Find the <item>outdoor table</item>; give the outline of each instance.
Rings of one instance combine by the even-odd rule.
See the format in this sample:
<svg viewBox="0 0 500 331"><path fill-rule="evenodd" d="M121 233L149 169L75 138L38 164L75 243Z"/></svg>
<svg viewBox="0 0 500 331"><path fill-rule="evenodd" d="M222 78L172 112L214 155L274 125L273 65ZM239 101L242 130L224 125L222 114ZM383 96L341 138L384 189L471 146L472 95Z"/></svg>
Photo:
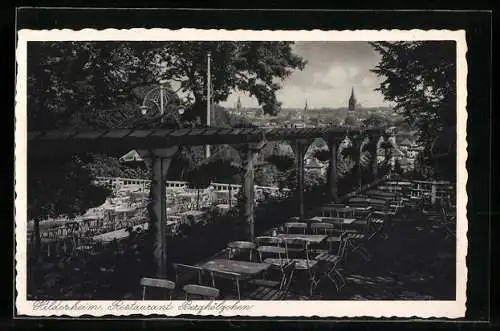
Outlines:
<svg viewBox="0 0 500 331"><path fill-rule="evenodd" d="M121 219L118 220L118 222L115 222L115 228L119 228L119 226L123 225L122 222L125 222L127 218L127 216L133 216L129 214L133 212L135 213L137 209L138 208L133 207L129 207L121 206L114 209L114 212L118 214L121 214Z"/></svg>
<svg viewBox="0 0 500 331"><path fill-rule="evenodd" d="M180 214L184 219L185 222L187 220L189 216L192 216L194 220L195 223L199 223L203 221L206 221L206 212L198 210L190 210L192 211L187 211Z"/></svg>
<svg viewBox="0 0 500 331"><path fill-rule="evenodd" d="M406 181L386 181L388 182L384 183L385 185L398 186L409 186L414 185L410 182Z"/></svg>
<svg viewBox="0 0 500 331"><path fill-rule="evenodd" d="M371 206L368 206L364 207L349 207L355 210L355 212L362 213L362 214L367 213L371 211L372 211L373 207Z"/></svg>
<svg viewBox="0 0 500 331"><path fill-rule="evenodd" d="M112 242L114 240L121 240L126 238L130 235L129 231L126 230L128 229L122 229L110 232L109 232L92 237L94 241L98 241L106 243ZM147 230L148 228L148 223L143 223L145 224L138 225L133 227L133 231L143 230Z"/></svg>
<svg viewBox="0 0 500 331"><path fill-rule="evenodd" d="M315 244L320 243L326 239L328 235L321 235L301 234L278 234L277 237L285 240L302 239L303 239Z"/></svg>
<svg viewBox="0 0 500 331"><path fill-rule="evenodd" d="M251 262L252 258L252 253L256 246L253 242L241 241L235 241L227 244L229 259L232 256L233 252L237 251L241 251L246 250L244 251L249 251L249 259Z"/></svg>
<svg viewBox="0 0 500 331"><path fill-rule="evenodd" d="M57 227L63 225L68 222L68 218L59 218L55 219L50 219L42 221L39 222L39 225L40 231ZM28 224L27 230L30 231L34 231L34 221L29 221Z"/></svg>
<svg viewBox="0 0 500 331"><path fill-rule="evenodd" d="M219 210L223 212L225 212L229 211L230 207L230 205L228 204L218 204L217 203L216 208Z"/></svg>
<svg viewBox="0 0 500 331"><path fill-rule="evenodd" d="M329 222L342 224L347 225L354 223L357 219L355 218L344 218L328 217L316 216L310 219L319 222Z"/></svg>
<svg viewBox="0 0 500 331"><path fill-rule="evenodd" d="M271 266L270 264L245 261L234 260L224 259L218 259L207 262L200 267L205 270L215 272L230 272L240 274L242 277L249 278L253 277L266 270Z"/></svg>

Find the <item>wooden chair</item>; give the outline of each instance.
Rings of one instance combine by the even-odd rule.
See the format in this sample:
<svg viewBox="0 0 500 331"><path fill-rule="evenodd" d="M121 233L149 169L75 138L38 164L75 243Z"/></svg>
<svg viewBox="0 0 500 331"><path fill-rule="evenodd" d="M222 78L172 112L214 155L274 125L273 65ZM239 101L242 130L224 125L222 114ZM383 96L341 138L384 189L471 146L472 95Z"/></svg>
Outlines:
<svg viewBox="0 0 500 331"><path fill-rule="evenodd" d="M249 255L249 261L252 261L253 257L253 251L255 250L256 246L254 243L245 241L234 241L236 242L232 242L228 243L227 247L228 255L228 259L232 259L233 258L239 253L243 251L247 251Z"/></svg>
<svg viewBox="0 0 500 331"><path fill-rule="evenodd" d="M303 222L288 222L284 224L284 225L286 233L300 233L305 234L307 229L307 223Z"/></svg>
<svg viewBox="0 0 500 331"><path fill-rule="evenodd" d="M324 206L320 208L319 212L320 216L325 217L337 217L337 211L336 213L337 208L329 206Z"/></svg>
<svg viewBox="0 0 500 331"><path fill-rule="evenodd" d="M329 252L323 252L315 256L315 260L317 260L321 269L324 278L330 279L334 284L338 292L344 287L346 283L345 279L338 269L339 264L344 262L346 241L341 241L339 249L337 254L333 254ZM335 277L336 275L340 283L340 285Z"/></svg>
<svg viewBox="0 0 500 331"><path fill-rule="evenodd" d="M185 294L185 299L188 300L192 299L193 297L205 299L210 299L212 300L218 298L220 294L220 291L216 288L205 286L193 284L188 284L183 286L183 290Z"/></svg>
<svg viewBox="0 0 500 331"><path fill-rule="evenodd" d="M338 245L339 250L342 243L342 233L340 229L336 224L323 222L321 223L312 223L311 225L312 233L316 235L323 234L328 236L326 240L328 247L328 252L333 252L333 245Z"/></svg>
<svg viewBox="0 0 500 331"><path fill-rule="evenodd" d="M92 237L83 237L79 240L78 244L73 250L76 256L84 256L95 255L97 254L95 250L96 244Z"/></svg>
<svg viewBox="0 0 500 331"><path fill-rule="evenodd" d="M441 210L442 220L443 226L446 232L445 239L454 238L456 237L456 213L457 212L453 213L448 212L446 208L442 206Z"/></svg>
<svg viewBox="0 0 500 331"><path fill-rule="evenodd" d="M361 197L353 197L348 200L348 205L351 207L365 207L369 205L369 199Z"/></svg>
<svg viewBox="0 0 500 331"><path fill-rule="evenodd" d="M310 258L310 244L309 240L302 238L288 238L283 240L286 250L288 251L290 245L298 246L302 247L300 254L295 250L293 250L294 255L298 257L293 258L295 265L294 270L300 272L304 272L306 275L310 284L309 292L311 297L314 289L318 284L317 273L318 261Z"/></svg>
<svg viewBox="0 0 500 331"><path fill-rule="evenodd" d="M175 283L179 286L192 282L193 280L197 281L198 286L203 284L203 269L199 267L185 264L173 263L173 267L175 271Z"/></svg>
<svg viewBox="0 0 500 331"><path fill-rule="evenodd" d="M223 280L229 280L233 285L236 291L238 300L242 299L241 298L240 283L242 277L241 274L236 273L232 272L218 271L210 271L210 273L212 281L212 287L217 288L216 285L216 279Z"/></svg>
<svg viewBox="0 0 500 331"><path fill-rule="evenodd" d="M283 267L283 273L282 277L280 281L276 281L264 279L254 279L248 283L255 286L250 294L246 295L245 294L245 298L252 300L282 300L286 299L289 289L289 287L292 281L295 268L295 263L296 262L292 261Z"/></svg>
<svg viewBox="0 0 500 331"><path fill-rule="evenodd" d="M164 297L166 298L168 292L169 299L171 300L172 292L175 288L175 283L171 281L164 279L160 279L143 277L140 281L140 285L142 286L142 300L145 300L146 294L146 288L160 288L164 290Z"/></svg>
<svg viewBox="0 0 500 331"><path fill-rule="evenodd" d="M336 217L343 218L355 218L356 208L346 207L343 208L340 208L336 209Z"/></svg>

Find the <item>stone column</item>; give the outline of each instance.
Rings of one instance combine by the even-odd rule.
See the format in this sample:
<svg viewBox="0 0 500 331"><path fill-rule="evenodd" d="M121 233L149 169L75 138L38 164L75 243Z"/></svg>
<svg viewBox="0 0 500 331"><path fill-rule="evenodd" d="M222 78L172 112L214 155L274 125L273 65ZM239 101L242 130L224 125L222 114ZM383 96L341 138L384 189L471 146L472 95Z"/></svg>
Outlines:
<svg viewBox="0 0 500 331"><path fill-rule="evenodd" d="M378 176L378 154L377 156L378 151L377 147L378 141L381 137L375 134L371 134L369 138L370 138L369 147L369 151L372 157L371 156L370 165L370 172L372 176L372 182L376 181Z"/></svg>
<svg viewBox="0 0 500 331"><path fill-rule="evenodd" d="M298 212L300 221L303 221L304 217L304 155L306 150L308 146L307 141L303 140L297 140L295 144L294 153L295 151L296 163L297 182L298 198Z"/></svg>
<svg viewBox="0 0 500 331"><path fill-rule="evenodd" d="M363 141L363 137L358 135L359 136L355 136L351 137L354 151L355 171L356 181L358 190L359 189L361 189L362 185L362 176L361 155L361 145Z"/></svg>
<svg viewBox="0 0 500 331"><path fill-rule="evenodd" d="M265 141L257 144L252 143L247 145L246 156L243 160L243 172L244 170L243 179L242 192L243 204L243 216L245 221L248 226L248 236L249 241L253 242L255 237L254 228L254 215L255 197L254 174L255 176L254 167L255 163L257 159L258 153L265 145Z"/></svg>
<svg viewBox="0 0 500 331"><path fill-rule="evenodd" d="M152 178L150 192L149 217L150 216L149 228L154 238L154 257L157 269L157 278L166 278L167 270L167 239L165 231L166 217L166 189L165 185L167 173L173 157L177 151L177 145L172 147L150 151L140 151L139 153L149 164L152 170Z"/></svg>
<svg viewBox="0 0 500 331"><path fill-rule="evenodd" d="M331 199L335 202L339 202L338 189L338 177L337 168L338 146L341 140L337 137L332 137L328 139L328 144L330 156L329 163L329 175L328 173L329 192Z"/></svg>

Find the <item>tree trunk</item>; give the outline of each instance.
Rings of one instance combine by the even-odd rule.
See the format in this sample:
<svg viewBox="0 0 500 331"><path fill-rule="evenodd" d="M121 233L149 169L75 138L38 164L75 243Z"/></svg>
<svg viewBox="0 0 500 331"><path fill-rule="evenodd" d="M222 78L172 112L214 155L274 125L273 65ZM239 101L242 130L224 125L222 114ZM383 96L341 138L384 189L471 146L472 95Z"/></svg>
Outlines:
<svg viewBox="0 0 500 331"><path fill-rule="evenodd" d="M243 207L243 213L244 219L247 225L247 233L249 241L253 242L254 238L254 202L255 198L254 183L254 164L256 153L248 149L246 158L244 160L244 172L242 189Z"/></svg>
<svg viewBox="0 0 500 331"><path fill-rule="evenodd" d="M154 235L154 258L157 270L157 277L161 278L166 276L166 262L164 258L165 251L162 221L162 205L161 200L165 198L162 195L163 191L162 184L163 180L162 171L162 159L159 157L153 157L152 162L152 171L153 177L151 182L150 195L151 202L150 207L150 230Z"/></svg>
<svg viewBox="0 0 500 331"><path fill-rule="evenodd" d="M166 247L167 249L165 228L163 222L166 217L166 194L165 181L172 158L177 150L176 145L168 148L156 150L152 152L141 151L141 155L149 165L151 159L151 166L152 170L151 174L150 201L148 208L150 218L148 234L149 232L150 239L153 243L154 259L157 271L156 273L158 278L165 278L167 273L167 256Z"/></svg>
<svg viewBox="0 0 500 331"><path fill-rule="evenodd" d="M331 200L337 203L339 198L338 195L338 185L337 162L337 141L333 138L329 143L330 158L329 163L328 186Z"/></svg>
<svg viewBox="0 0 500 331"><path fill-rule="evenodd" d="M36 218L34 220L34 253L36 258L40 257L41 253L41 246L40 227L40 223L39 225L40 220Z"/></svg>
<svg viewBox="0 0 500 331"><path fill-rule="evenodd" d="M200 194L200 188L197 188L197 196L196 205L196 209L199 210L199 206Z"/></svg>
<svg viewBox="0 0 500 331"><path fill-rule="evenodd" d="M206 118L207 120L206 112L207 102L206 98L207 97L202 94L196 94L194 95L195 99L195 103L194 103L192 108L184 115L184 118L189 121L196 121L198 117L200 121L200 124L206 124Z"/></svg>

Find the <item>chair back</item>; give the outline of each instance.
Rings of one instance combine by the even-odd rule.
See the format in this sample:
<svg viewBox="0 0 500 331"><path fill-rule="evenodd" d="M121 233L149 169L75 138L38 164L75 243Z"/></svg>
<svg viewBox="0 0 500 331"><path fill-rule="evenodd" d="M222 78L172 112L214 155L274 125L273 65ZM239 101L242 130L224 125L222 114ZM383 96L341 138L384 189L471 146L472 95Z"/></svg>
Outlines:
<svg viewBox="0 0 500 331"><path fill-rule="evenodd" d="M256 248L256 244L252 242L242 241L236 241L228 243L227 247L228 255L229 259L235 258L233 257L240 252L248 252L249 256L248 257L251 262L252 258L252 253L255 248Z"/></svg>
<svg viewBox="0 0 500 331"><path fill-rule="evenodd" d="M325 204L324 207L339 208L343 208L347 206L345 204L335 203L327 203L329 204Z"/></svg>
<svg viewBox="0 0 500 331"><path fill-rule="evenodd" d="M336 230L337 230L335 225L331 223L321 222L323 223L312 223L311 225L312 233L316 235L319 234L323 234L328 235L337 232Z"/></svg>
<svg viewBox="0 0 500 331"><path fill-rule="evenodd" d="M369 205L368 199L367 198L353 197L348 200L348 205L351 207L365 207Z"/></svg>
<svg viewBox="0 0 500 331"><path fill-rule="evenodd" d="M301 258L309 259L310 241L306 239L302 238L287 238L283 240L287 253L287 257L288 256L292 255Z"/></svg>
<svg viewBox="0 0 500 331"><path fill-rule="evenodd" d="M146 292L146 288L160 288L165 290L165 294L167 291L169 294L169 299L171 299L171 295L172 291L175 287L175 283L171 281L164 279L150 278L144 277L140 279L140 284L142 287L142 300L145 300Z"/></svg>
<svg viewBox="0 0 500 331"><path fill-rule="evenodd" d="M337 208L336 211L336 217L345 218L351 218L355 217L356 209L356 208L345 207L343 208Z"/></svg>
<svg viewBox="0 0 500 331"><path fill-rule="evenodd" d="M277 237L269 236L260 236L255 238L255 243L256 241L257 246L280 246L282 243L281 239Z"/></svg>
<svg viewBox="0 0 500 331"><path fill-rule="evenodd" d="M265 258L263 257L266 256L271 256L274 258L283 259L281 258L287 257L287 251L285 247L277 246L269 246L263 245L265 246L260 246L256 249L259 255L260 261L263 262Z"/></svg>
<svg viewBox="0 0 500 331"><path fill-rule="evenodd" d="M173 266L175 271L176 283L180 285L180 284L184 284L193 280L193 277L201 286L202 282L203 269L199 267L190 265L174 263Z"/></svg>
<svg viewBox="0 0 500 331"><path fill-rule="evenodd" d="M210 271L210 273L212 280L212 285L215 289L216 287L216 279L223 279L232 281L235 286L237 294L238 300L240 300L240 283L239 283L242 277L241 274L232 272L220 271Z"/></svg>
<svg viewBox="0 0 500 331"><path fill-rule="evenodd" d="M295 267L295 261L290 261L290 262L284 265L281 270L282 272L282 277L280 285L280 290L288 291L291 281L292 280Z"/></svg>
<svg viewBox="0 0 500 331"><path fill-rule="evenodd" d="M185 294L185 298L186 300L190 299L194 297L200 297L204 299L206 298L209 299L215 299L219 297L220 293L220 292L217 288L199 285L193 284L188 284L183 286L183 290Z"/></svg>
<svg viewBox="0 0 500 331"><path fill-rule="evenodd" d="M307 227L307 223L303 222L288 222L284 224L284 225L286 233L300 233L305 234L306 232Z"/></svg>
<svg viewBox="0 0 500 331"><path fill-rule="evenodd" d="M336 207L326 206L324 206L320 208L319 212L320 216L325 217L335 217L337 216Z"/></svg>

